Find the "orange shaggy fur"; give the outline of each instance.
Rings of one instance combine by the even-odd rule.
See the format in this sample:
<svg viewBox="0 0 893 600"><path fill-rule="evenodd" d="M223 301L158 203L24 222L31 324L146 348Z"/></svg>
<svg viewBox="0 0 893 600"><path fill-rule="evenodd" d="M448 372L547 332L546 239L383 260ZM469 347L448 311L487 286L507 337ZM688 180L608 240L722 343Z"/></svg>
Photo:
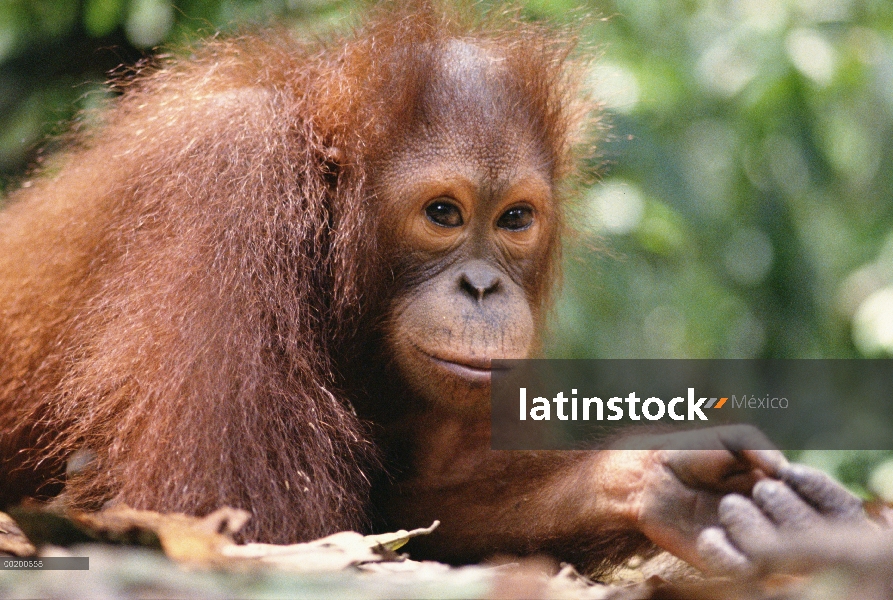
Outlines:
<svg viewBox="0 0 893 600"><path fill-rule="evenodd" d="M0 503L60 492L66 458L85 449L96 460L64 481L64 498L73 506L97 508L107 501L122 501L138 508L204 514L226 504L252 512L245 538L289 543L367 524L369 481L380 466L369 429L351 408L352 375L366 367L352 362L356 345L372 340L388 309L390 232L379 230L374 173L413 120L416 101L439 47L457 37L496 49L515 74L516 97L537 120L529 125L543 143L556 182L571 168L570 136L577 114L569 81L568 40L540 27L497 16L478 23L424 6L381 9L359 31L325 42L303 42L278 31L204 43L187 59L165 59L121 84L125 92L104 115L99 126L80 135L51 171L12 194L0 220Z"/></svg>

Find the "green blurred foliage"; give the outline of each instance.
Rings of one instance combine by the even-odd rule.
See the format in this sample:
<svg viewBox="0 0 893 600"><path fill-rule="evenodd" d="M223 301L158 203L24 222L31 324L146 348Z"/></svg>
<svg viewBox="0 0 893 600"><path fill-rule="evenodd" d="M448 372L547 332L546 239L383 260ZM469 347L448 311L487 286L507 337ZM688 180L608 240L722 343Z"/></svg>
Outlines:
<svg viewBox="0 0 893 600"><path fill-rule="evenodd" d="M609 248L604 256L575 252L568 259L566 292L560 302L550 354L565 356L634 357L852 357L893 355L893 218L890 129L893 124L893 4L836 0L621 1L599 3L597 9L609 17L591 31L605 55L592 72L593 89L606 103L612 129L602 149L608 166L603 182L587 190L573 220L584 224L582 235Z"/></svg>
<svg viewBox="0 0 893 600"><path fill-rule="evenodd" d="M46 146L46 140L68 129L71 119L102 103L108 93L103 84L109 79L109 72L120 65L133 65L161 46L177 48L203 35L276 20L294 23L296 27L318 30L324 25L347 15L352 3L333 0L0 0L0 192L14 184L15 178L42 159L41 151L52 151L53 145Z"/></svg>
<svg viewBox="0 0 893 600"><path fill-rule="evenodd" d="M584 190L571 219L588 245L606 248L599 255L580 243L568 249L565 284L547 350L549 355L565 357L733 357L848 358L893 356L893 4L870 0L602 0L590 6L606 17L588 31L604 55L592 70L593 93L605 102L611 129L602 145L605 171L601 182ZM893 474L888 453L809 452L796 457L837 474L856 491L893 499Z"/></svg>
<svg viewBox="0 0 893 600"><path fill-rule="evenodd" d="M578 18L577 8L595 16L584 29L584 46L596 47L601 55L588 76L587 85L604 104L609 128L601 140L599 159L590 165L600 181L582 188L568 215L575 237L566 250L564 286L556 307L545 352L554 357L893 357L893 4L886 0L592 0L530 0L523 5L526 16L560 21ZM133 64L159 44L176 44L245 23L285 18L297 28L315 34L350 15L355 1L301 0L0 0L0 185L8 188L29 166L40 162L39 143L83 109L103 101L106 73L120 63ZM889 454L811 454L801 457L836 473L854 486L893 495L893 465L879 465Z"/></svg>

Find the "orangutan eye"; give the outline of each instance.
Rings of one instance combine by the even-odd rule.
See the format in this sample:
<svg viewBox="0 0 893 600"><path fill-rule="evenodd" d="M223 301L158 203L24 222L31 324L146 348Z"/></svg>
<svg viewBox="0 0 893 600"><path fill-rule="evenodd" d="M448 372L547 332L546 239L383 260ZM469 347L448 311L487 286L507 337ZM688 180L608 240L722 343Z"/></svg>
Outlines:
<svg viewBox="0 0 893 600"><path fill-rule="evenodd" d="M425 213L429 220L439 226L451 228L462 226L464 222L460 209L454 204L445 200L437 200L426 206Z"/></svg>
<svg viewBox="0 0 893 600"><path fill-rule="evenodd" d="M505 211L499 218L497 222L497 227L510 231L521 231L530 227L534 220L534 213L532 208L527 206L515 206Z"/></svg>

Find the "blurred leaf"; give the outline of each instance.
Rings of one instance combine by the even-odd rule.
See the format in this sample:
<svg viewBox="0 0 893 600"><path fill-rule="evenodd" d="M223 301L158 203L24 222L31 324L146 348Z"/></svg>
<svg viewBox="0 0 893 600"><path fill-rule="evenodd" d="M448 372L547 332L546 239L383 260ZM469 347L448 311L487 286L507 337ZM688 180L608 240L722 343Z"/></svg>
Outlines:
<svg viewBox="0 0 893 600"><path fill-rule="evenodd" d="M125 29L129 40L137 47L148 48L156 45L163 41L171 29L174 21L174 11L170 0L131 0L130 8L125 24Z"/></svg>
<svg viewBox="0 0 893 600"><path fill-rule="evenodd" d="M123 0L87 0L84 10L84 14L83 18L85 29L94 37L102 37L107 35L113 31L120 23L123 15Z"/></svg>

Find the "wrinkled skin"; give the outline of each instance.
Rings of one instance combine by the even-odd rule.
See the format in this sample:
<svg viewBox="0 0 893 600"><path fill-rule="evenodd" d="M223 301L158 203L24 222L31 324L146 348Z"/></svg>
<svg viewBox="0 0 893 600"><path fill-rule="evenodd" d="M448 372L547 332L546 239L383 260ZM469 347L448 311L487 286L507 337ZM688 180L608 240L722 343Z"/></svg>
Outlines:
<svg viewBox="0 0 893 600"><path fill-rule="evenodd" d="M655 543L700 568L708 566L699 550L698 541L708 528L715 527L720 523L719 506L728 494L749 494L755 484L775 475L789 463L779 451L768 449L770 443L760 432L748 426L726 426L683 433L650 436L652 439L626 440L623 444L637 443L652 450L628 450L624 452L641 454L644 471L641 496L636 501L637 526Z"/></svg>
<svg viewBox="0 0 893 600"><path fill-rule="evenodd" d="M457 42L448 47L440 72L422 98L422 123L383 167L378 190L386 202L384 232L393 232L394 261L399 267L398 292L389 311L391 326L387 337L401 374L415 393L435 403L446 403L455 410L484 406L488 403L490 358L525 358L532 350L540 317L536 296L556 241L557 217L554 213L551 181L536 140L523 127L523 118L490 107L509 103L499 84L507 75L493 57L480 48Z"/></svg>
<svg viewBox="0 0 893 600"><path fill-rule="evenodd" d="M730 494L722 498L718 506L718 524L703 531L698 540L697 549L710 570L746 576L785 570L833 565L840 560L832 543L848 546L850 558L856 556L859 546L885 536L889 544L889 533L883 534L880 527L866 516L861 501L824 473L803 465L783 464L774 473L775 479L762 480L754 486L750 495Z"/></svg>

